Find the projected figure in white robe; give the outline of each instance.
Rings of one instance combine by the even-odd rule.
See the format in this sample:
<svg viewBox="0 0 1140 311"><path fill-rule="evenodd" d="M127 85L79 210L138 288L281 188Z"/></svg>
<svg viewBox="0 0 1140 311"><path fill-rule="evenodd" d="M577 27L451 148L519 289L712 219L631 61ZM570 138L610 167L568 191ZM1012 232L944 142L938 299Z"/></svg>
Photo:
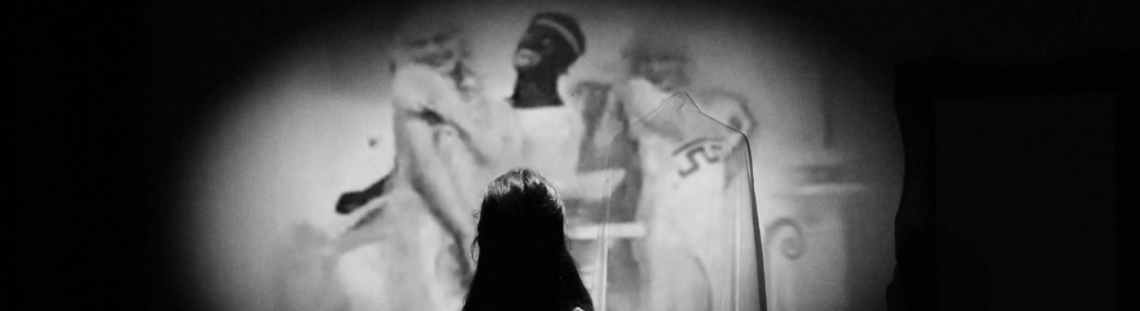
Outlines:
<svg viewBox="0 0 1140 311"><path fill-rule="evenodd" d="M504 163L509 163L518 146L511 133L509 107L481 99L478 80L463 63L467 53L462 38L453 26L435 32L403 33L398 46L393 84L393 133L396 140L396 157L393 171L366 189L344 194L335 206L338 214L359 215L359 221L335 241L340 266L342 282L349 283L347 290L354 309L387 310L453 310L461 306L465 287L473 270L469 244L474 232L473 212L481 189L476 185L488 182Z"/></svg>
<svg viewBox="0 0 1140 311"><path fill-rule="evenodd" d="M746 174L749 170L744 133L751 132L756 125L743 97L728 91L692 87L690 72L695 65L684 40L668 32L666 28L648 28L637 31L624 53L631 66L631 78L617 89L616 97L629 121L626 133L636 146L641 177L635 219L646 227L645 237L632 241L633 255L640 271L641 310L729 310L738 303L739 289L735 287L739 267L734 260L744 248L740 243L741 232L728 228L742 223L742 217L751 217L751 204Z"/></svg>
<svg viewBox="0 0 1140 311"><path fill-rule="evenodd" d="M479 94L478 80L465 65L467 50L459 28L448 24L417 23L402 30L393 43L393 130L396 148L393 171L365 189L343 194L335 205L336 212L356 219L355 224L333 239L313 239L321 236L313 230L298 230L298 238L307 242L284 254L292 257L282 280L284 290L277 308L288 310L457 310L462 304L465 284L473 269L465 243L473 234L473 221L469 211L479 191L466 183L480 176L472 172L492 164L486 159L506 159L501 155L486 155L491 150L510 150L510 137L494 135L512 131L484 126L472 126L472 122L495 124L488 118L495 116L495 106L474 100ZM466 119L444 118L455 114L466 115ZM470 133L464 129L480 129L486 132Z"/></svg>

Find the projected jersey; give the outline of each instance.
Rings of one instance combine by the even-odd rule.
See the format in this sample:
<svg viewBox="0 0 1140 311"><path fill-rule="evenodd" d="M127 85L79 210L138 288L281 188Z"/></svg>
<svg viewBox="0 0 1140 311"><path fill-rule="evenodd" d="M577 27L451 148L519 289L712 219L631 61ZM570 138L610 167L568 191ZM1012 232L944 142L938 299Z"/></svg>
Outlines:
<svg viewBox="0 0 1140 311"><path fill-rule="evenodd" d="M647 128L643 126L632 129L633 135L641 139L642 157L649 161L643 164L648 178L672 176L677 179L675 183L690 183L697 185L705 185L711 183L723 185L726 181L712 181L713 176L726 177L735 176L739 171L725 171L724 167L733 156L740 157L743 137L729 129L716 129L709 133L693 133L694 129L685 128L684 126ZM742 133L748 134L755 128L755 122L742 98L731 93L715 91L692 92L691 97L700 111L693 112L706 115L715 120L703 120L698 123L721 122ZM634 79L629 82L624 101L631 101L626 105L629 115L644 116L654 113L648 108L653 107L669 98L672 94L661 91L644 79ZM679 135L685 135L685 141L678 140ZM677 173L670 176L670 167ZM683 188L679 184L670 187Z"/></svg>

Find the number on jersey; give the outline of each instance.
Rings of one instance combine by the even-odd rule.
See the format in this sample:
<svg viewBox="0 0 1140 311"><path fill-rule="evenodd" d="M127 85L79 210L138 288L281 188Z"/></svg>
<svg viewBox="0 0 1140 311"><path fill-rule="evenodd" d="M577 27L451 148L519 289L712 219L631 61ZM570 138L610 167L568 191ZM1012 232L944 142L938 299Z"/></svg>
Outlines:
<svg viewBox="0 0 1140 311"><path fill-rule="evenodd" d="M708 165L718 163L724 159L726 149L724 145L726 143L723 139L701 138L685 144L673 152L672 156L679 162L681 167L678 172L681 177L686 177L696 172L702 168L702 165Z"/></svg>

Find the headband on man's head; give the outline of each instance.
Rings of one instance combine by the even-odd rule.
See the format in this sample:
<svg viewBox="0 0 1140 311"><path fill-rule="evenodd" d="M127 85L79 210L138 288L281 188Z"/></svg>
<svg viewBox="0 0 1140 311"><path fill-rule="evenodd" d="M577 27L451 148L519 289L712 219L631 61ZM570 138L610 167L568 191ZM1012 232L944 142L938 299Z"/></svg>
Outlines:
<svg viewBox="0 0 1140 311"><path fill-rule="evenodd" d="M549 12L545 13L541 13L535 16L531 23L531 27L540 26L555 30L571 48L575 55L581 55L585 49L585 39L579 27L577 22L573 17L560 13Z"/></svg>
<svg viewBox="0 0 1140 311"><path fill-rule="evenodd" d="M560 24L549 19L536 19L533 24L547 27L556 30L571 47L573 51L576 55L580 55L582 53L580 45L570 31L570 30Z"/></svg>

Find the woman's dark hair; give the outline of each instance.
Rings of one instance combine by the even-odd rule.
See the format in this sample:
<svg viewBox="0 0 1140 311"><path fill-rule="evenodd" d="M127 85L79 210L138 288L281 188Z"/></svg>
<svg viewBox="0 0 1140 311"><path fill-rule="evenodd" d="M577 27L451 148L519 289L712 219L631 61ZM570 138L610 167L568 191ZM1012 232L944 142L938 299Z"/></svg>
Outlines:
<svg viewBox="0 0 1140 311"><path fill-rule="evenodd" d="M529 169L514 169L500 176L490 183L483 198L475 242L478 252L476 271L463 310L532 310L569 311L578 308L588 311L593 311L592 301L581 279L576 265L569 252L565 229L564 206L557 192L543 176Z"/></svg>

